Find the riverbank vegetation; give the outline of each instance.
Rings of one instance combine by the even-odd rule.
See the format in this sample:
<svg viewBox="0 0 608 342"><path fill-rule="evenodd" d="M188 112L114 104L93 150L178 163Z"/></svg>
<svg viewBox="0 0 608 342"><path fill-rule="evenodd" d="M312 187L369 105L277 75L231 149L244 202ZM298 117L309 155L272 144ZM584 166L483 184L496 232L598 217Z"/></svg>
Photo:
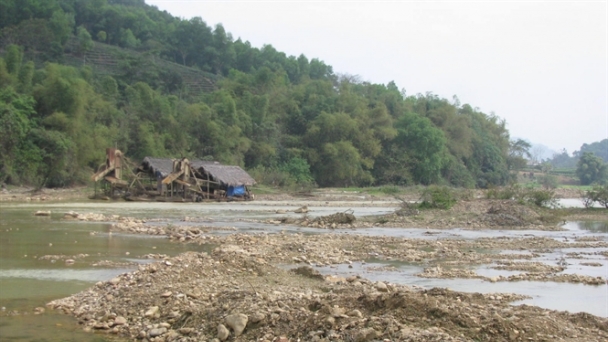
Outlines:
<svg viewBox="0 0 608 342"><path fill-rule="evenodd" d="M18 2L6 0L1 2L2 54L0 65L2 140L2 166L0 180L9 183L34 183L49 186L64 186L79 182L102 161L105 147L117 146L135 161L149 155L213 159L243 166L261 175L276 175L275 182L287 181L331 186L385 184L429 184L442 182L467 187L505 184L509 178L509 134L502 118L482 112L470 105L440 98L432 93L409 95L392 82L386 85L368 83L355 76L335 74L330 66L315 58L288 56L269 45L257 49L241 39L234 40L221 25L211 28L200 18L181 20L140 1L97 1L67 0ZM212 86L207 88L187 81L188 69Z"/></svg>
<svg viewBox="0 0 608 342"><path fill-rule="evenodd" d="M138 0L0 0L0 182L55 187L84 183L103 160L106 147L117 147L134 161L150 156L214 160L245 167L259 182L273 186L308 188L312 186L391 186L440 184L471 188L483 188L504 185L514 180L511 171L522 165L526 144L511 140L504 120L493 113L484 113L473 105L461 104L456 96L448 100L429 92L425 94L409 94L395 83L374 84L352 75L335 73L330 65L305 55L289 56L268 44L258 48L241 38L235 39L221 24L211 28L200 18L180 19Z"/></svg>

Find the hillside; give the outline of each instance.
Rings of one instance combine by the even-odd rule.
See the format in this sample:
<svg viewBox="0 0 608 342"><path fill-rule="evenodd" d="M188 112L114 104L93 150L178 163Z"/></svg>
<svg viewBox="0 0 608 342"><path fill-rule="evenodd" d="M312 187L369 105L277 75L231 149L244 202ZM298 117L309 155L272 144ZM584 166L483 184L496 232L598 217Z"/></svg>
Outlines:
<svg viewBox="0 0 608 342"><path fill-rule="evenodd" d="M324 186L448 183L456 186L479 187L505 184L510 178L509 170L520 158L513 151L504 119L481 112L471 105L440 98L432 93L408 95L393 82L385 85L362 82L353 76L334 74L332 67L315 58L288 56L269 45L257 49L246 41L236 40L221 25L211 28L200 18L178 19L140 0L0 0L0 160L0 182L46 186L66 186L81 182L102 161L105 147L116 146L136 161L144 156L206 158L243 166L260 182L274 185L313 184Z"/></svg>

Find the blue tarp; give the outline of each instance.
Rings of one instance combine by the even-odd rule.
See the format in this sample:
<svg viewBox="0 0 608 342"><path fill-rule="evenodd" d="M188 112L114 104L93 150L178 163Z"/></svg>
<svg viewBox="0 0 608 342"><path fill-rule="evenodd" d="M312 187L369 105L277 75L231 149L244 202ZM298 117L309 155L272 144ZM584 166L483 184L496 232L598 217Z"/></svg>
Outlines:
<svg viewBox="0 0 608 342"><path fill-rule="evenodd" d="M246 192L244 184L240 186L228 186L226 193L227 197L242 196L244 196Z"/></svg>

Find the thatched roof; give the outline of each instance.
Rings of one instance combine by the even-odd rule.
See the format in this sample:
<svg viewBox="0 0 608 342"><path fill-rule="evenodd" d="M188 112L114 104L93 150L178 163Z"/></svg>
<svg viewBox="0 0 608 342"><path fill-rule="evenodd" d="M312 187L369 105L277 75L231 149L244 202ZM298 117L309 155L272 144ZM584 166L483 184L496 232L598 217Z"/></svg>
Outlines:
<svg viewBox="0 0 608 342"><path fill-rule="evenodd" d="M163 179L173 172L173 161L176 159L168 158L163 158L145 157L140 167L143 171L148 171L154 174L158 171L160 172ZM191 160L190 164L192 168L197 169L204 166L209 165L219 164L218 162L197 160Z"/></svg>
<svg viewBox="0 0 608 342"><path fill-rule="evenodd" d="M225 184L229 186L252 185L256 183L255 181L248 173L238 166L225 165L215 164L211 164L207 165L203 165L202 170L208 172L211 177L217 181Z"/></svg>
<svg viewBox="0 0 608 342"><path fill-rule="evenodd" d="M163 178L164 178L171 174L173 170L173 159L169 158L163 158L145 157L140 167L142 170L147 171L153 174L155 174L158 170Z"/></svg>
<svg viewBox="0 0 608 342"><path fill-rule="evenodd" d="M209 165L220 165L220 163L216 161L211 161L195 160L191 160L190 163L191 168L196 169Z"/></svg>

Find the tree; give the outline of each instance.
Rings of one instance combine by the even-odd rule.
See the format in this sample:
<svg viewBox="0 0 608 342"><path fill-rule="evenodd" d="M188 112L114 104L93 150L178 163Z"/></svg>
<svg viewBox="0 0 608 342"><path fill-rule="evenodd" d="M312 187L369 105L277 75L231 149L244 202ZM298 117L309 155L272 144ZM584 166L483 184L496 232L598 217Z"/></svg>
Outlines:
<svg viewBox="0 0 608 342"><path fill-rule="evenodd" d="M606 181L607 173L607 168L602 159L594 154L590 152L584 152L577 163L576 174L579 178L582 185L589 185L595 183L603 183Z"/></svg>
<svg viewBox="0 0 608 342"><path fill-rule="evenodd" d="M104 31L102 30L98 32L96 36L98 41L103 42L105 42L107 39L107 33Z"/></svg>
<svg viewBox="0 0 608 342"><path fill-rule="evenodd" d="M522 139L518 139L516 140L511 140L509 143L509 156L507 160L508 166L509 164L509 169L514 170L523 169L526 165L527 162L526 157L530 158L531 156L529 151L531 147L530 143Z"/></svg>
<svg viewBox="0 0 608 342"><path fill-rule="evenodd" d="M60 10L61 11L55 11L49 21L49 26L55 36L56 41L62 46L64 46L73 32L75 21L74 15L66 13Z"/></svg>
<svg viewBox="0 0 608 342"><path fill-rule="evenodd" d="M571 157L568 153L566 149L561 149L563 150L559 153L554 153L552 157L549 162L550 162L553 167L560 168L574 168L576 165L576 158Z"/></svg>
<svg viewBox="0 0 608 342"><path fill-rule="evenodd" d="M54 186L66 185L61 183L63 183L65 172L65 168L68 157L68 151L74 146L71 142L63 133L52 130L34 129L30 131L30 138L38 149L41 160L38 164L38 170L39 180L37 189L39 189L47 185Z"/></svg>
<svg viewBox="0 0 608 342"><path fill-rule="evenodd" d="M20 147L29 130L30 126L29 118L34 112L33 106L34 101L30 96L20 95L16 94L10 86L0 90L0 182L4 182L8 177L12 177L16 175L16 162Z"/></svg>
<svg viewBox="0 0 608 342"><path fill-rule="evenodd" d="M549 153L549 151L545 146L541 145L534 145L530 150L530 157L532 161L536 164L541 164L544 158L543 157Z"/></svg>
<svg viewBox="0 0 608 342"><path fill-rule="evenodd" d="M398 134L394 141L396 148L392 151L408 156L405 160L407 167L415 182L428 185L439 180L441 170L446 160L444 159L445 145L445 137L442 131L434 126L429 119L411 113L403 116L396 124L398 130Z"/></svg>
<svg viewBox="0 0 608 342"><path fill-rule="evenodd" d="M602 141L589 144L583 144L581 147L579 154L582 153L587 152L591 152L593 153L604 160L604 162L608 162L608 139L607 139L602 140Z"/></svg>
<svg viewBox="0 0 608 342"><path fill-rule="evenodd" d="M87 51L91 50L93 46L93 42L92 38L90 34L84 26L79 26L77 30L78 48L78 52L84 56Z"/></svg>

